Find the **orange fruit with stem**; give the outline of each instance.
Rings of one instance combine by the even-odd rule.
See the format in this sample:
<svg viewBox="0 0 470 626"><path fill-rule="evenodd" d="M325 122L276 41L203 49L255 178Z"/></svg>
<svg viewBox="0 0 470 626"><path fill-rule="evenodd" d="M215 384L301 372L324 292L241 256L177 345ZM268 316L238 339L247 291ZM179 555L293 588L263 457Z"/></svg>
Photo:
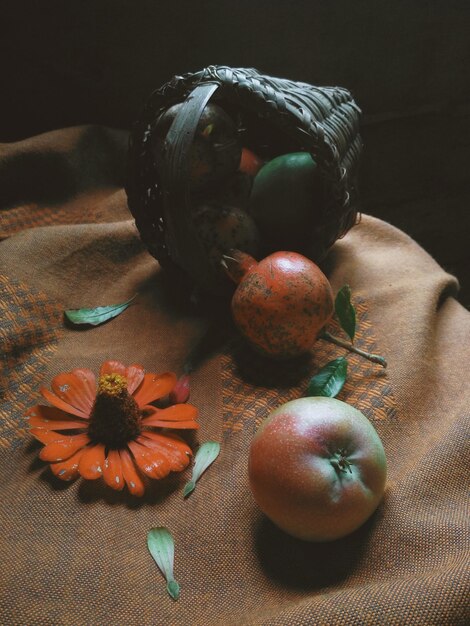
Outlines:
<svg viewBox="0 0 470 626"><path fill-rule="evenodd" d="M298 253L282 251L271 254L259 262L249 255L238 250L233 250L223 257L227 273L239 285L232 297L231 307L234 320L241 333L256 350L267 356L279 359L285 359L298 356L310 350L317 339L320 332L333 314L333 292L327 278L316 264Z"/></svg>

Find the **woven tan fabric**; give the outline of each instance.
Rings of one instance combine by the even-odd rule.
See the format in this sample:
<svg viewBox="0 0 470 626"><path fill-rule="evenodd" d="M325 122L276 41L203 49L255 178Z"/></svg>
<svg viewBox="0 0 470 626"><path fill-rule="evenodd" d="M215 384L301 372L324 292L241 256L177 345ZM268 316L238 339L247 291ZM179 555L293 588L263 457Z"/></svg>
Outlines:
<svg viewBox="0 0 470 626"><path fill-rule="evenodd" d="M324 266L335 290L349 282L358 310L358 345L387 356L387 371L351 354L348 382L338 397L361 409L371 419L384 444L390 470L385 498L375 515L355 534L330 544L306 544L286 536L263 517L251 497L247 480L247 454L251 438L261 420L282 401L302 395L309 377L327 361L344 353L341 349L318 341L309 359L293 372L252 357L237 336L232 336L193 373L191 401L199 407L201 428L194 441L219 440L223 452L185 502L181 491L190 471L156 483L140 501L95 482L60 483L37 457L40 447L28 436L23 410L40 401L39 386L48 385L55 374L78 367L96 368L109 357L142 364L150 371L181 371L186 356L207 327L205 317L175 302L156 261L145 251L128 211L122 181L126 136L97 127L62 130L23 143L0 146L0 181L6 190L0 213L0 321L1 352L0 461L2 482L1 525L0 624L10 625L267 625L463 625L470 622L469 522L468 518L470 315L454 299L458 285L408 236L382 221L367 216L333 247ZM176 540L175 575L181 586L181 598L176 603L166 594L164 580L146 549L146 531L161 524L168 527ZM67 328L63 321L63 309L122 302L137 293L136 301L119 317L102 326L86 330Z"/></svg>

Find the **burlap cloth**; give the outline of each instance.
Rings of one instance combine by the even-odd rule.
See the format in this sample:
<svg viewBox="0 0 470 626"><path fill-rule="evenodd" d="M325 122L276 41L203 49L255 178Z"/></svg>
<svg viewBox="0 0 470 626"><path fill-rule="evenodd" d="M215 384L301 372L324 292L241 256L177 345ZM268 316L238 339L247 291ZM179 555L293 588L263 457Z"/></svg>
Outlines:
<svg viewBox="0 0 470 626"><path fill-rule="evenodd" d="M1 625L78 625L357 624L464 624L470 621L468 539L470 315L453 299L458 286L407 234L368 216L332 249L325 267L335 290L349 282L359 311L358 345L387 356L388 370L351 355L349 380L339 397L363 410L376 426L387 453L389 474L386 496L375 516L355 534L333 544L304 544L281 533L259 514L247 484L247 449L257 424L277 403L302 394L309 375L343 351L319 341L303 371L291 372L254 361L235 337L202 362L192 378L192 402L201 409L199 440L221 440L223 452L189 499L183 501L181 489L190 472L155 485L141 502L92 482L60 483L37 458L39 446L31 441L23 415L24 409L40 400L38 389L59 372L78 367L96 368L109 357L143 364L149 371L180 371L186 355L205 328L205 319L171 299L156 262L142 246L127 207L122 186L126 136L110 130L91 127L60 131L0 148L0 229L1 349L2 355L0 444L1 456ZM169 527L176 541L175 575L183 590L177 603L166 594L163 578L146 550L146 531L160 524ZM64 327L63 309L120 302L137 293L136 301L123 315L100 327L85 331Z"/></svg>

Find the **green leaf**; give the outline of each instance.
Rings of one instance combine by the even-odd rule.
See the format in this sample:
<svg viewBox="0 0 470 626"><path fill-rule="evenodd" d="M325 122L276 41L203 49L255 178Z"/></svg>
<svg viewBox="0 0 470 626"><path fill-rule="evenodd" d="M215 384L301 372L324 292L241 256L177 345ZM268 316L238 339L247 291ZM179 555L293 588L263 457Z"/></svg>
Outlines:
<svg viewBox="0 0 470 626"><path fill-rule="evenodd" d="M64 313L67 319L75 325L80 325L84 324L96 326L101 324L121 314L130 304L136 296L124 303L92 308L75 309L65 310Z"/></svg>
<svg viewBox="0 0 470 626"><path fill-rule="evenodd" d="M167 584L167 590L170 596L175 600L179 599L180 591L180 587L178 583L174 580L170 580Z"/></svg>
<svg viewBox="0 0 470 626"><path fill-rule="evenodd" d="M326 365L311 379L306 394L308 396L316 396L335 397L342 388L346 380L347 370L347 360L343 357L339 357Z"/></svg>
<svg viewBox="0 0 470 626"><path fill-rule="evenodd" d="M338 292L335 301L335 312L342 328L353 342L356 328L356 312L354 307L351 302L351 291L349 286L345 284Z"/></svg>
<svg viewBox="0 0 470 626"><path fill-rule="evenodd" d="M199 478L205 471L217 458L220 452L220 444L213 441L202 443L195 456L195 461L191 480L185 485L183 492L183 497L187 497L194 489Z"/></svg>
<svg viewBox="0 0 470 626"><path fill-rule="evenodd" d="M192 480L191 480L187 482L183 490L183 497L185 498L195 489L196 485L196 483Z"/></svg>
<svg viewBox="0 0 470 626"><path fill-rule="evenodd" d="M180 591L179 584L175 581L173 572L174 558L174 542L171 534L166 527L157 527L152 529L148 532L147 539L147 543L149 551L163 574L167 582L167 590L170 596L175 600L179 599Z"/></svg>

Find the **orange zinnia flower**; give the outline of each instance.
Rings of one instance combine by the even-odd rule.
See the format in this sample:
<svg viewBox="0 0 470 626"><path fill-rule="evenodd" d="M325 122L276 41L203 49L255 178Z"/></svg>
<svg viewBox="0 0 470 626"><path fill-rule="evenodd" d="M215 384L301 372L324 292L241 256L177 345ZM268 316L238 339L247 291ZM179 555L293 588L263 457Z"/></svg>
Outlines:
<svg viewBox="0 0 470 626"><path fill-rule="evenodd" d="M197 408L189 404L175 404L162 409L148 404L168 395L174 388L177 380L174 373L146 374L141 365L125 366L117 361L106 361L101 367L97 388L94 373L87 369L77 369L57 375L51 382L52 392L42 387L39 393L54 406L37 405L27 411L31 434L44 445L39 455L42 460L49 462L53 475L68 482L80 476L91 481L102 476L107 485L116 490L122 490L125 483L132 495L141 496L145 489L143 477L158 479L168 475L170 471L181 471L187 467L192 453L190 447L175 434L154 429L197 429ZM60 431L73 431L72 435Z"/></svg>

